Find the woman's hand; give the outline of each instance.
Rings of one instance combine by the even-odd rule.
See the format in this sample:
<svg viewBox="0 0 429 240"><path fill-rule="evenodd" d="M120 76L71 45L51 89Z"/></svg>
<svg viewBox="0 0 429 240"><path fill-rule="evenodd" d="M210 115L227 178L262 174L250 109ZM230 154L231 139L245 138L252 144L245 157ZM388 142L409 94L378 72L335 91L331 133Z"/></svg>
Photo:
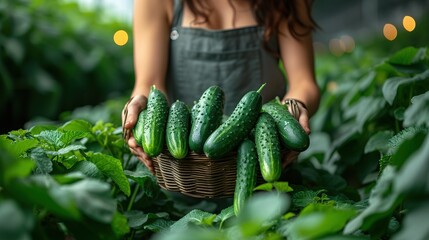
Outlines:
<svg viewBox="0 0 429 240"><path fill-rule="evenodd" d="M146 108L147 102L147 98L143 95L136 95L130 99L125 106L122 114L122 118L123 134L125 141L129 147L132 154L133 154L141 161L142 161L153 174L154 172L152 161L148 155L144 151L142 147L138 145L132 133L132 129L133 129L138 119L140 112Z"/></svg>
<svg viewBox="0 0 429 240"><path fill-rule="evenodd" d="M309 124L309 113L306 107L302 103L298 102L294 102L287 99L286 99L282 101L284 102L283 103L287 104L289 112L295 117L303 128L305 132L309 135L311 132ZM285 153L282 164L283 169L297 159L300 152L289 150Z"/></svg>

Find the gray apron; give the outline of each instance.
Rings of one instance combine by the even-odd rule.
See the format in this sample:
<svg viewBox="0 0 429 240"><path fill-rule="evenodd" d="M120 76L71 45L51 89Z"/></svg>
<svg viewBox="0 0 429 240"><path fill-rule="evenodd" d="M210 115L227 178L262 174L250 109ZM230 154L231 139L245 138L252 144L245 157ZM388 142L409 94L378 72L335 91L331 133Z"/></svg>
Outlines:
<svg viewBox="0 0 429 240"><path fill-rule="evenodd" d="M286 91L286 83L278 64L278 60L262 46L263 27L255 26L229 30L212 30L197 28L182 27L183 8L182 1L175 0L173 21L170 34L170 48L167 81L166 80L170 103L179 100L183 101L191 107L200 97L205 90L213 85L221 86L225 93L225 114L230 115L239 101L248 91L257 90L263 83L267 83L262 92L263 101L267 102L277 96L282 98ZM271 49L278 50L276 38L270 42Z"/></svg>
<svg viewBox="0 0 429 240"><path fill-rule="evenodd" d="M173 21L170 33L170 45L168 71L166 81L169 99L171 103L177 100L183 101L191 107L200 97L206 89L213 85L221 86L225 93L225 114L230 115L239 101L248 91L257 90L263 83L267 83L261 94L265 103L279 95L282 99L286 90L286 83L278 64L278 60L262 46L263 27L255 26L229 30L212 30L182 27L183 8L182 1L175 0ZM190 209L197 208L212 212L217 212L228 206L232 205L232 198L212 199L202 200L186 196L177 192L163 191L174 200L176 204ZM270 43L270 49L278 50L277 42L274 38Z"/></svg>

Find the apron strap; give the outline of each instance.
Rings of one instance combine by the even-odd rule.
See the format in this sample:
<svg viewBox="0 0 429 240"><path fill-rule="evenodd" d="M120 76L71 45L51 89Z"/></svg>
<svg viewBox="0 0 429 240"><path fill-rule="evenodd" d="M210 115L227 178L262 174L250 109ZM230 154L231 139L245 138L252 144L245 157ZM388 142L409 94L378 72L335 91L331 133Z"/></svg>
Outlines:
<svg viewBox="0 0 429 240"><path fill-rule="evenodd" d="M180 27L182 22L183 12L183 4L182 0L174 0L174 7L172 27Z"/></svg>

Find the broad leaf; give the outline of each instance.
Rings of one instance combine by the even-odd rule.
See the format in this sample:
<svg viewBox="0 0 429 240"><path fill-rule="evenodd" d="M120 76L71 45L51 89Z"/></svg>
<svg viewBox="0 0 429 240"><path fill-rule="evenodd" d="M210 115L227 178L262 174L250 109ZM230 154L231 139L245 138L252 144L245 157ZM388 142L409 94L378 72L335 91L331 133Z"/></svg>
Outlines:
<svg viewBox="0 0 429 240"><path fill-rule="evenodd" d="M429 214L429 205L427 201L422 201L416 206L409 210L407 210L407 214L405 216L401 230L397 234L393 236L392 240L411 239L422 239L420 240L428 239L429 235L429 221L427 221L427 217Z"/></svg>
<svg viewBox="0 0 429 240"><path fill-rule="evenodd" d="M144 225L144 227L143 228L152 232L159 232L165 229L168 229L171 225L175 223L175 221L159 218L160 219L156 219L152 222L148 224Z"/></svg>
<svg viewBox="0 0 429 240"><path fill-rule="evenodd" d="M198 209L194 209L186 215L180 219L172 225L171 224L170 230L175 231L180 231L187 230L189 227L189 223L201 224L205 218L216 216L215 214L210 213L202 211Z"/></svg>
<svg viewBox="0 0 429 240"><path fill-rule="evenodd" d="M381 131L377 132L373 135L371 137L366 144L364 152L369 153L375 151L379 151L383 153L387 153L386 152L389 147L389 139L393 136L394 132L389 130L385 130L387 131Z"/></svg>
<svg viewBox="0 0 429 240"><path fill-rule="evenodd" d="M70 196L76 203L80 210L87 216L97 221L104 223L111 223L113 219L114 215L116 211L116 200L111 197L110 189L110 185L104 182L99 181L94 179L85 179L83 180L69 185L61 186L59 189L59 194L68 193Z"/></svg>
<svg viewBox="0 0 429 240"><path fill-rule="evenodd" d="M95 164L100 171L105 175L110 178L118 185L119 189L123 192L128 196L130 195L130 185L124 173L122 168L122 164L120 160L109 155L104 154L100 153L89 154L88 160Z"/></svg>
<svg viewBox="0 0 429 240"><path fill-rule="evenodd" d="M93 125L89 122L85 120L79 119L75 119L65 123L60 129L64 130L65 131L69 131L84 132L91 133Z"/></svg>
<svg viewBox="0 0 429 240"><path fill-rule="evenodd" d="M113 231L116 235L119 238L130 232L130 229L127 222L127 218L125 216L118 212L116 212L111 223L111 226Z"/></svg>
<svg viewBox="0 0 429 240"><path fill-rule="evenodd" d="M404 121L403 123L404 127L415 126L424 126L428 128L429 128L429 95L429 91L425 93L417 96L416 96L411 99L412 104L405 110L404 117Z"/></svg>
<svg viewBox="0 0 429 240"><path fill-rule="evenodd" d="M403 77L394 77L387 80L384 84L382 88L382 90L384 97L389 104L392 105L397 96L398 90L408 85L409 85L421 82L428 82L429 80L429 69L424 72L416 75L412 77L407 78Z"/></svg>
<svg viewBox="0 0 429 240"><path fill-rule="evenodd" d="M237 219L241 233L244 237L253 236L259 233L264 230L264 226L271 221L278 218L283 215L285 211L289 208L290 203L290 199L287 195L276 192L266 192L262 193L254 194L252 198L249 199L243 208L243 210Z"/></svg>
<svg viewBox="0 0 429 240"><path fill-rule="evenodd" d="M219 228L222 228L224 222L229 219L233 217L235 217L234 208L235 207L231 206L224 209L218 214L214 220L214 222L218 222L219 224Z"/></svg>
<svg viewBox="0 0 429 240"><path fill-rule="evenodd" d="M124 213L124 214L128 220L128 223L129 227L134 228L139 228L148 221L149 218L147 214L146 214L141 211L136 210L132 210Z"/></svg>
<svg viewBox="0 0 429 240"><path fill-rule="evenodd" d="M358 126L359 132L362 131L363 126L368 122L381 114L383 109L385 108L386 103L384 99L380 97L361 97L356 104L346 109L344 115L349 118L352 117L356 118L355 122Z"/></svg>
<svg viewBox="0 0 429 240"><path fill-rule="evenodd" d="M256 191L271 191L273 188L273 184L271 183L266 182L266 183L261 184L257 186L252 190Z"/></svg>
<svg viewBox="0 0 429 240"><path fill-rule="evenodd" d="M356 213L354 209L348 208L337 208L332 206L324 205L319 205L311 204L303 210L307 214L301 214L292 222L288 228L288 239L318 239L323 236L330 234L336 233L343 229L348 220L352 218Z"/></svg>
<svg viewBox="0 0 429 240"><path fill-rule="evenodd" d="M287 182L274 182L273 185L275 189L279 192L289 192L293 191L293 188L289 186L289 183Z"/></svg>
<svg viewBox="0 0 429 240"><path fill-rule="evenodd" d="M407 47L405 48L400 50L393 54L388 60L388 62L392 64L405 65L409 65L417 63L421 61L425 58L426 54L426 49L424 48Z"/></svg>
<svg viewBox="0 0 429 240"><path fill-rule="evenodd" d="M57 149L63 147L64 145L64 144L61 140L63 133L57 130L45 130L34 136L36 136L37 137L48 143L50 145Z"/></svg>
<svg viewBox="0 0 429 240"><path fill-rule="evenodd" d="M420 148L427 134L425 132L419 131L414 135L409 138L405 139L397 149L390 159L390 163L395 166L397 166L399 170L403 164L407 161L408 161L411 155L415 154L416 150Z"/></svg>
<svg viewBox="0 0 429 240"><path fill-rule="evenodd" d="M82 150L86 149L86 147L81 145L68 145L68 146L58 149L60 150L54 151L46 151L46 153L55 156L59 156L67 154L74 151Z"/></svg>
<svg viewBox="0 0 429 240"><path fill-rule="evenodd" d="M10 200L6 200L1 202L0 203L0 239L26 240L31 239L33 228L34 228L35 220L34 216L30 210L21 209L14 201Z"/></svg>
<svg viewBox="0 0 429 240"><path fill-rule="evenodd" d="M36 174L47 174L51 172L52 172L53 168L52 162L47 156L45 152L42 148L37 148L32 150L30 155L32 159L36 162L36 166L35 170L34 170Z"/></svg>

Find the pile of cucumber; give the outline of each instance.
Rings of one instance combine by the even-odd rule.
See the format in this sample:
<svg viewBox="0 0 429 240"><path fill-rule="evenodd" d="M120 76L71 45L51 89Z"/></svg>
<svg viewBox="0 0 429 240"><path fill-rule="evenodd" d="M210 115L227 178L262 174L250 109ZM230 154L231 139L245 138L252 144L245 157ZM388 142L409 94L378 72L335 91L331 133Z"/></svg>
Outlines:
<svg viewBox="0 0 429 240"><path fill-rule="evenodd" d="M217 86L212 86L208 88L190 110L186 104L178 100L169 107L165 95L153 86L148 97L147 108L140 113L137 123L133 130L134 137L138 143L150 157L155 157L161 153L165 145L172 156L177 159L182 159L186 157L189 151L205 155L211 159L221 158L232 151L237 151L237 174L234 201L234 210L237 215L243 203L251 195L256 182L256 167L258 162L263 179L268 182L276 182L280 177L282 169L281 149L287 149L295 151L305 151L309 145L309 137L298 122L278 99L274 99L262 105L262 97L259 92L264 88L265 84L256 91L247 92L241 99L230 116L223 121L224 117L223 109L225 96L223 90Z"/></svg>

